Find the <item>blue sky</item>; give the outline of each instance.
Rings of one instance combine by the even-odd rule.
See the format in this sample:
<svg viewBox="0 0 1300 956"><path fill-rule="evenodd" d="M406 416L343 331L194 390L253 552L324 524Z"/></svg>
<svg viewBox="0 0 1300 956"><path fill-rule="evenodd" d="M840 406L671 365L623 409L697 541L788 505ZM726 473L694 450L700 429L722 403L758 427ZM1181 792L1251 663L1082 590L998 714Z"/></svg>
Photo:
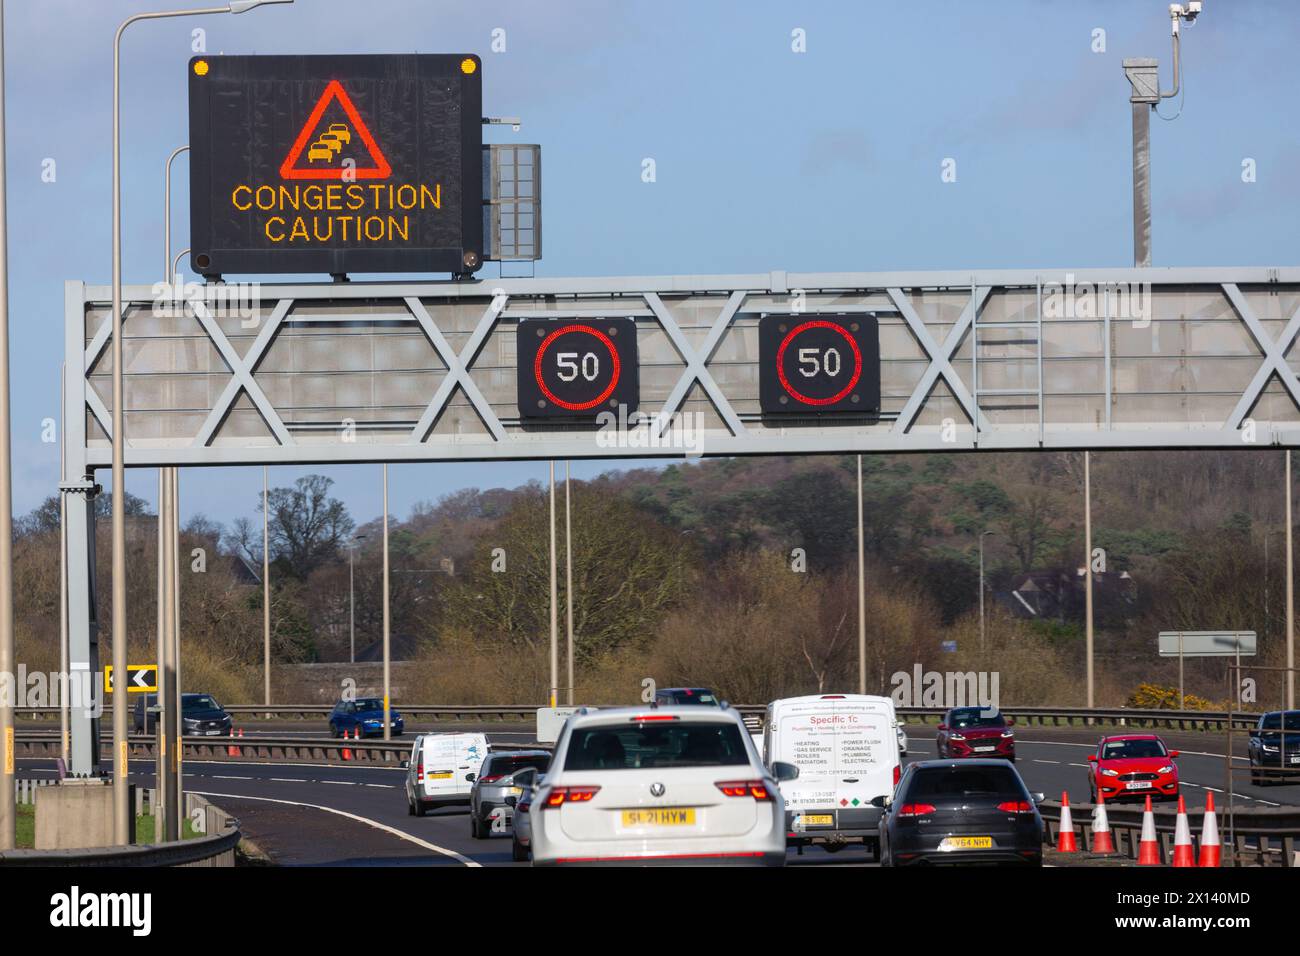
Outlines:
<svg viewBox="0 0 1300 956"><path fill-rule="evenodd" d="M204 28L208 53L476 52L484 59L485 113L522 116L523 130L491 129L492 140L542 143L546 276L840 270L1123 266L1131 263L1130 115L1121 62L1127 56L1159 56L1164 87L1171 83L1167 7L1163 0L926 0L810 3L697 0L439 3L432 0L301 0L251 13L136 24L125 35L123 81L125 282L156 282L162 256L162 163L187 137L185 68L195 27ZM6 18L9 216L16 513L24 514L57 488L58 446L40 443L41 419L58 416L64 279L107 283L110 267L111 37L122 17L160 5L112 0L8 0ZM1152 119L1155 265L1294 265L1300 237L1300 143L1292 91L1300 87L1300 6L1292 0L1208 0L1202 21L1184 32L1184 109L1173 123ZM464 486L511 486L546 475L546 463L393 466L391 513ZM182 472L182 510L222 520L253 514L260 492L260 468ZM328 469L272 469L272 483L287 483L306 470L325 471L359 521L380 514L378 465ZM173 245L187 245L187 165L180 161ZM153 501L157 472L130 473L128 489ZM791 52L791 31L806 31L807 53ZM584 478L613 466L588 461L574 466ZM941 182L943 159L956 159L957 181ZM657 183L642 183L641 163L656 160ZM1242 161L1255 160L1258 181L1242 183ZM506 52L491 52L493 29L505 29ZM56 182L42 182L44 160L56 160ZM1105 30L1106 52L1092 51L1097 28Z"/></svg>

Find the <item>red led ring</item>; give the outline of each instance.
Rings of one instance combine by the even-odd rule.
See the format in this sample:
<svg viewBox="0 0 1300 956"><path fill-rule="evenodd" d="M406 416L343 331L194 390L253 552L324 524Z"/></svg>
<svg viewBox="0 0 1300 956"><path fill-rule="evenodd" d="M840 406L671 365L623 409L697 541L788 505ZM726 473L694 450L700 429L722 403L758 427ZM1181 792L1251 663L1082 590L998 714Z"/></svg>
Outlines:
<svg viewBox="0 0 1300 956"><path fill-rule="evenodd" d="M613 392L620 378L621 367L618 353L612 341L606 334L591 326L585 325L567 325L553 332L545 338L538 350L534 364L534 377L541 391L548 401L571 412L588 410L604 403ZM592 335L601 341L609 351L613 365L613 371L610 382L603 392L593 400L583 403L573 403L560 399L551 392L545 383L542 371L542 363L546 350L558 337L574 332L582 332Z"/></svg>
<svg viewBox="0 0 1300 956"><path fill-rule="evenodd" d="M859 381L862 370L862 357L858 345L848 331L836 324L825 320L810 320L796 327L788 333L781 343L776 358L777 371L781 385L788 394L801 403L818 406L834 404L846 397ZM854 357L854 371L850 381L841 391L831 397L819 399L806 396L796 390L790 383L785 373L783 365L784 355L789 344L798 334L813 328L828 328L838 333L850 344Z"/></svg>

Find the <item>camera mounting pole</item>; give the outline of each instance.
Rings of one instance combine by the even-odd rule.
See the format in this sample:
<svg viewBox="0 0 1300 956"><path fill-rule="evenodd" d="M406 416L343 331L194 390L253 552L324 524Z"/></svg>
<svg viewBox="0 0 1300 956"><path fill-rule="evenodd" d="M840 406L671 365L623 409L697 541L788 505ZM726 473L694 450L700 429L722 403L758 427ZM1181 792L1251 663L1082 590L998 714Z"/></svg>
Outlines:
<svg viewBox="0 0 1300 956"><path fill-rule="evenodd" d="M1150 113L1162 99L1176 96L1181 88L1180 21L1194 22L1202 11L1201 0L1189 0L1186 5L1174 3L1169 6L1173 52L1173 88L1167 92L1159 91L1158 62L1155 58L1130 58L1123 61L1125 75L1131 85L1133 180L1133 217L1134 263L1136 267L1151 267L1150 147Z"/></svg>

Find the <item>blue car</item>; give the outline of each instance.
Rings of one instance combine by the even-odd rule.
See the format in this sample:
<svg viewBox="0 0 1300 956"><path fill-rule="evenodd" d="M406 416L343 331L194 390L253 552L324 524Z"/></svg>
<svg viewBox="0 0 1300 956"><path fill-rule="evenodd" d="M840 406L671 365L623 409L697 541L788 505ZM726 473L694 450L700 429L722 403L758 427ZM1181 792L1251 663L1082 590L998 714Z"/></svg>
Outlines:
<svg viewBox="0 0 1300 956"><path fill-rule="evenodd" d="M340 701L333 710L329 719L329 729L332 737L337 738L346 735L354 737L359 730L362 737L383 736L384 701L380 698L363 698L352 701ZM396 708L390 708L391 736L401 736L404 728L404 720Z"/></svg>

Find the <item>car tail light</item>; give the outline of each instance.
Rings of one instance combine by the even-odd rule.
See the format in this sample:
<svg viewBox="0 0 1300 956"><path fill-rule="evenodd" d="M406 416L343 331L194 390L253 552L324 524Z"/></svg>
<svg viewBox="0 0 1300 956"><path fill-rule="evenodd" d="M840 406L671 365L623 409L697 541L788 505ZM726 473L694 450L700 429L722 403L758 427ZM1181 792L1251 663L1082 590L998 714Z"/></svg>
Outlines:
<svg viewBox="0 0 1300 956"><path fill-rule="evenodd" d="M424 768L423 755L421 751L417 766L417 782L424 782Z"/></svg>
<svg viewBox="0 0 1300 956"><path fill-rule="evenodd" d="M898 813L899 818L910 818L928 815L936 812L936 807L932 805L923 803L916 803L914 804L904 804L900 806Z"/></svg>
<svg viewBox="0 0 1300 956"><path fill-rule="evenodd" d="M838 700L845 699L845 695L822 695L820 699L827 700Z"/></svg>
<svg viewBox="0 0 1300 956"><path fill-rule="evenodd" d="M549 792L543 804L544 808L559 807L566 803L576 803L589 802L601 788L597 786L556 786Z"/></svg>
<svg viewBox="0 0 1300 956"><path fill-rule="evenodd" d="M668 714L655 714L651 715L638 715L630 718L630 722L640 723L645 722L674 721L679 719L678 715Z"/></svg>
<svg viewBox="0 0 1300 956"><path fill-rule="evenodd" d="M489 774L491 775L486 775L479 778L479 782L485 784L495 782L504 778L504 774Z"/></svg>
<svg viewBox="0 0 1300 956"><path fill-rule="evenodd" d="M759 801L772 801L772 795L763 780L750 780L748 781L734 781L718 782L716 785L726 797L741 797L750 796Z"/></svg>
<svg viewBox="0 0 1300 956"><path fill-rule="evenodd" d="M893 769L893 783L896 787L900 781L901 775L901 765L895 765Z"/></svg>
<svg viewBox="0 0 1300 956"><path fill-rule="evenodd" d="M1033 812L1033 805L1027 801L1009 801L998 804L997 809L1004 812L1011 813L1029 813Z"/></svg>

